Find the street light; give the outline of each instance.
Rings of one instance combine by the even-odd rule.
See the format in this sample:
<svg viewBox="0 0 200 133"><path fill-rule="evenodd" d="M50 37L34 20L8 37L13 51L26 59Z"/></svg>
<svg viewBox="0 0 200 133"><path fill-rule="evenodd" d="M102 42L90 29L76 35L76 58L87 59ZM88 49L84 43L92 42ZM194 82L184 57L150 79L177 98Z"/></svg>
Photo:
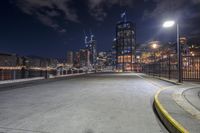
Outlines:
<svg viewBox="0 0 200 133"><path fill-rule="evenodd" d="M151 45L153 49L157 49L158 48L158 44L154 43Z"/></svg>
<svg viewBox="0 0 200 133"><path fill-rule="evenodd" d="M154 63L156 60L156 50L158 49L159 45L156 43L152 43L151 46L153 50L154 48Z"/></svg>
<svg viewBox="0 0 200 133"><path fill-rule="evenodd" d="M175 22L176 21L170 20L169 21L165 21L163 24L163 27L166 28L173 27L175 24L176 23L177 35L177 51L178 65L178 82L181 83L182 81L182 65L181 61L182 63L181 58L181 51L180 47L179 32L179 24Z"/></svg>
<svg viewBox="0 0 200 133"><path fill-rule="evenodd" d="M176 22L171 20L169 21L164 22L163 27L168 28L168 27L172 27L175 23Z"/></svg>
<svg viewBox="0 0 200 133"><path fill-rule="evenodd" d="M155 65L154 67L153 65L153 75L154 77L154 74L156 71L155 72L156 64L156 52L159 47L158 41L154 41L150 43L150 47L154 50L152 51L153 53L153 64L154 66Z"/></svg>

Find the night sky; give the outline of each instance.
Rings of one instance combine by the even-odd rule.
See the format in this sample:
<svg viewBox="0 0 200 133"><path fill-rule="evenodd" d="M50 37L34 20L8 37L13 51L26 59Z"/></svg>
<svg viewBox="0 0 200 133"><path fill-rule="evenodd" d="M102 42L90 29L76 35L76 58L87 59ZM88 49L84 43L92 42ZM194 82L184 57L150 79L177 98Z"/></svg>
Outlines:
<svg viewBox="0 0 200 133"><path fill-rule="evenodd" d="M200 34L200 0L120 0L45 0L2 0L0 4L0 52L7 53L16 53L20 55L35 55L45 57L65 58L67 50L75 51L84 47L84 29L89 36L91 31L94 34L97 41L97 51L108 51L111 47L113 38L115 37L115 26L117 22L121 20L120 14L126 10L127 14L127 19L135 23L136 27L137 43L142 45L152 40L167 41L174 41L176 37L175 34L176 33L175 28L168 29L164 29L161 27L164 20L169 19L178 20L181 28L181 36L190 36Z"/></svg>

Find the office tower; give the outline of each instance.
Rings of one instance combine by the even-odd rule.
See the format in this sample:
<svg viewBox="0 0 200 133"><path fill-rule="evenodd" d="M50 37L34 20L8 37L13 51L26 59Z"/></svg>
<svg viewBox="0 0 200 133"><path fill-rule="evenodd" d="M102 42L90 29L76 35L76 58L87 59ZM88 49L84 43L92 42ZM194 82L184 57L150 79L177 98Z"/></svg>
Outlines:
<svg viewBox="0 0 200 133"><path fill-rule="evenodd" d="M133 64L135 60L135 47L136 43L135 28L134 24L130 21L123 20L118 23L117 22L116 29L116 69L120 71L133 71Z"/></svg>

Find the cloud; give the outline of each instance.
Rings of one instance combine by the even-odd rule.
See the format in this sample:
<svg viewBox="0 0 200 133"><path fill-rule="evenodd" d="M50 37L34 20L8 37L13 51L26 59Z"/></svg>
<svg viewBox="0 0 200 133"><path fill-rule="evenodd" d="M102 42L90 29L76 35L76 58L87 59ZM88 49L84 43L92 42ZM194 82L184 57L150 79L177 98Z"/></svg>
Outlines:
<svg viewBox="0 0 200 133"><path fill-rule="evenodd" d="M14 3L26 14L34 16L45 25L51 27L56 30L59 31L64 31L64 26L63 24L62 26L58 20L64 20L61 22L67 23L68 21L78 23L80 22L79 18L75 9L76 8L71 5L75 3L80 4L75 2L77 2L78 1L70 0L12 0L12 3ZM90 16L91 15L95 20L99 21L103 21L106 18L107 14L107 10L111 8L111 7L115 5L122 6L127 6L131 7L133 4L133 0L85 0L85 5L88 10Z"/></svg>
<svg viewBox="0 0 200 133"><path fill-rule="evenodd" d="M151 9L144 10L143 15L143 20L148 21L151 19L156 22L159 22L161 25L161 22L166 20L167 19L172 19L179 22L182 32L181 34L184 35L188 35L196 33L200 33L199 29L196 27L199 27L200 9L200 0L189 0L191 1L185 0L149 0L150 2L154 2L154 4L155 8Z"/></svg>
<svg viewBox="0 0 200 133"><path fill-rule="evenodd" d="M40 23L41 21L44 25L48 26L61 33L65 33L66 31L66 29L64 28L62 28L64 27L58 24L57 23L57 22L48 16L41 14L37 14L37 19L40 20Z"/></svg>
<svg viewBox="0 0 200 133"><path fill-rule="evenodd" d="M199 4L200 2L200 0L193 0L191 1L195 4Z"/></svg>
<svg viewBox="0 0 200 133"><path fill-rule="evenodd" d="M57 18L63 18L63 21L67 23L69 21L78 23L79 21L76 12L70 5L71 0L16 0L16 5L25 13L29 15L33 15L34 16L44 24L47 26L51 27L60 32L61 31L67 31L65 30L64 30L63 26L60 25Z"/></svg>
<svg viewBox="0 0 200 133"><path fill-rule="evenodd" d="M62 29L58 32L65 33L66 31L66 29Z"/></svg>
<svg viewBox="0 0 200 133"><path fill-rule="evenodd" d="M186 0L154 0L156 7L152 10L145 10L144 13L145 17L151 17L149 18L154 17L154 18L157 17L163 17L170 16L171 18L171 15L178 15L179 13L179 11L181 8L182 10L185 4Z"/></svg>
<svg viewBox="0 0 200 133"><path fill-rule="evenodd" d="M146 18L159 18L174 17L179 18L181 16L186 17L185 14L185 13L187 14L189 8L194 5L200 4L200 0L190 0L192 1L184 0L153 0L151 1L155 3L155 8L152 10L144 10L143 15L144 20Z"/></svg>
<svg viewBox="0 0 200 133"><path fill-rule="evenodd" d="M115 5L126 6L130 6L130 8L133 4L133 0L88 0L88 6L90 15L96 19L98 21L103 21L107 15L107 14L106 10L110 8Z"/></svg>
<svg viewBox="0 0 200 133"><path fill-rule="evenodd" d="M98 21L103 21L104 19L107 15L107 14L104 9L103 7L96 7L91 9L90 10L90 15L96 19Z"/></svg>

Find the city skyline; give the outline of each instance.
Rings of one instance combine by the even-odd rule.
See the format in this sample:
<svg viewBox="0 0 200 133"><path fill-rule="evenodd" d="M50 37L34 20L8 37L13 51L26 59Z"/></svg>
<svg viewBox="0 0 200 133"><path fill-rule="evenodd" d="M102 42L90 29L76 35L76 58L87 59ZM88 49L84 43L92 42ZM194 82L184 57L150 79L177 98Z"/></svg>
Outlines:
<svg viewBox="0 0 200 133"><path fill-rule="evenodd" d="M101 0L89 0L83 1L77 0L73 1L69 0L54 1L28 0L17 1L10 0L1 3L0 41L1 47L0 52L16 53L22 55L35 55L45 57L66 58L66 52L70 50L75 51L84 47L84 30L89 35L93 33L97 42L97 51L106 51L111 49L112 45L112 41L115 36L115 27L117 22L121 19L119 15L126 10L127 15L127 19L135 23L136 25L136 44L143 44L151 40L168 41L175 41L175 32L173 29L169 30L162 30L160 26L164 18L169 17L173 18L175 16L181 21L181 35L188 36L200 33L198 24L200 21L198 12L200 8L198 9L200 2L195 0L189 2L185 0L169 1L161 1L163 2L149 0L141 1L137 0L133 1L129 0L124 1L112 0L108 2Z"/></svg>
<svg viewBox="0 0 200 133"><path fill-rule="evenodd" d="M200 0L79 0L3 0L0 5L0 119L0 133L23 133L27 132L50 133L148 133L199 133L200 129L200 35Z"/></svg>

